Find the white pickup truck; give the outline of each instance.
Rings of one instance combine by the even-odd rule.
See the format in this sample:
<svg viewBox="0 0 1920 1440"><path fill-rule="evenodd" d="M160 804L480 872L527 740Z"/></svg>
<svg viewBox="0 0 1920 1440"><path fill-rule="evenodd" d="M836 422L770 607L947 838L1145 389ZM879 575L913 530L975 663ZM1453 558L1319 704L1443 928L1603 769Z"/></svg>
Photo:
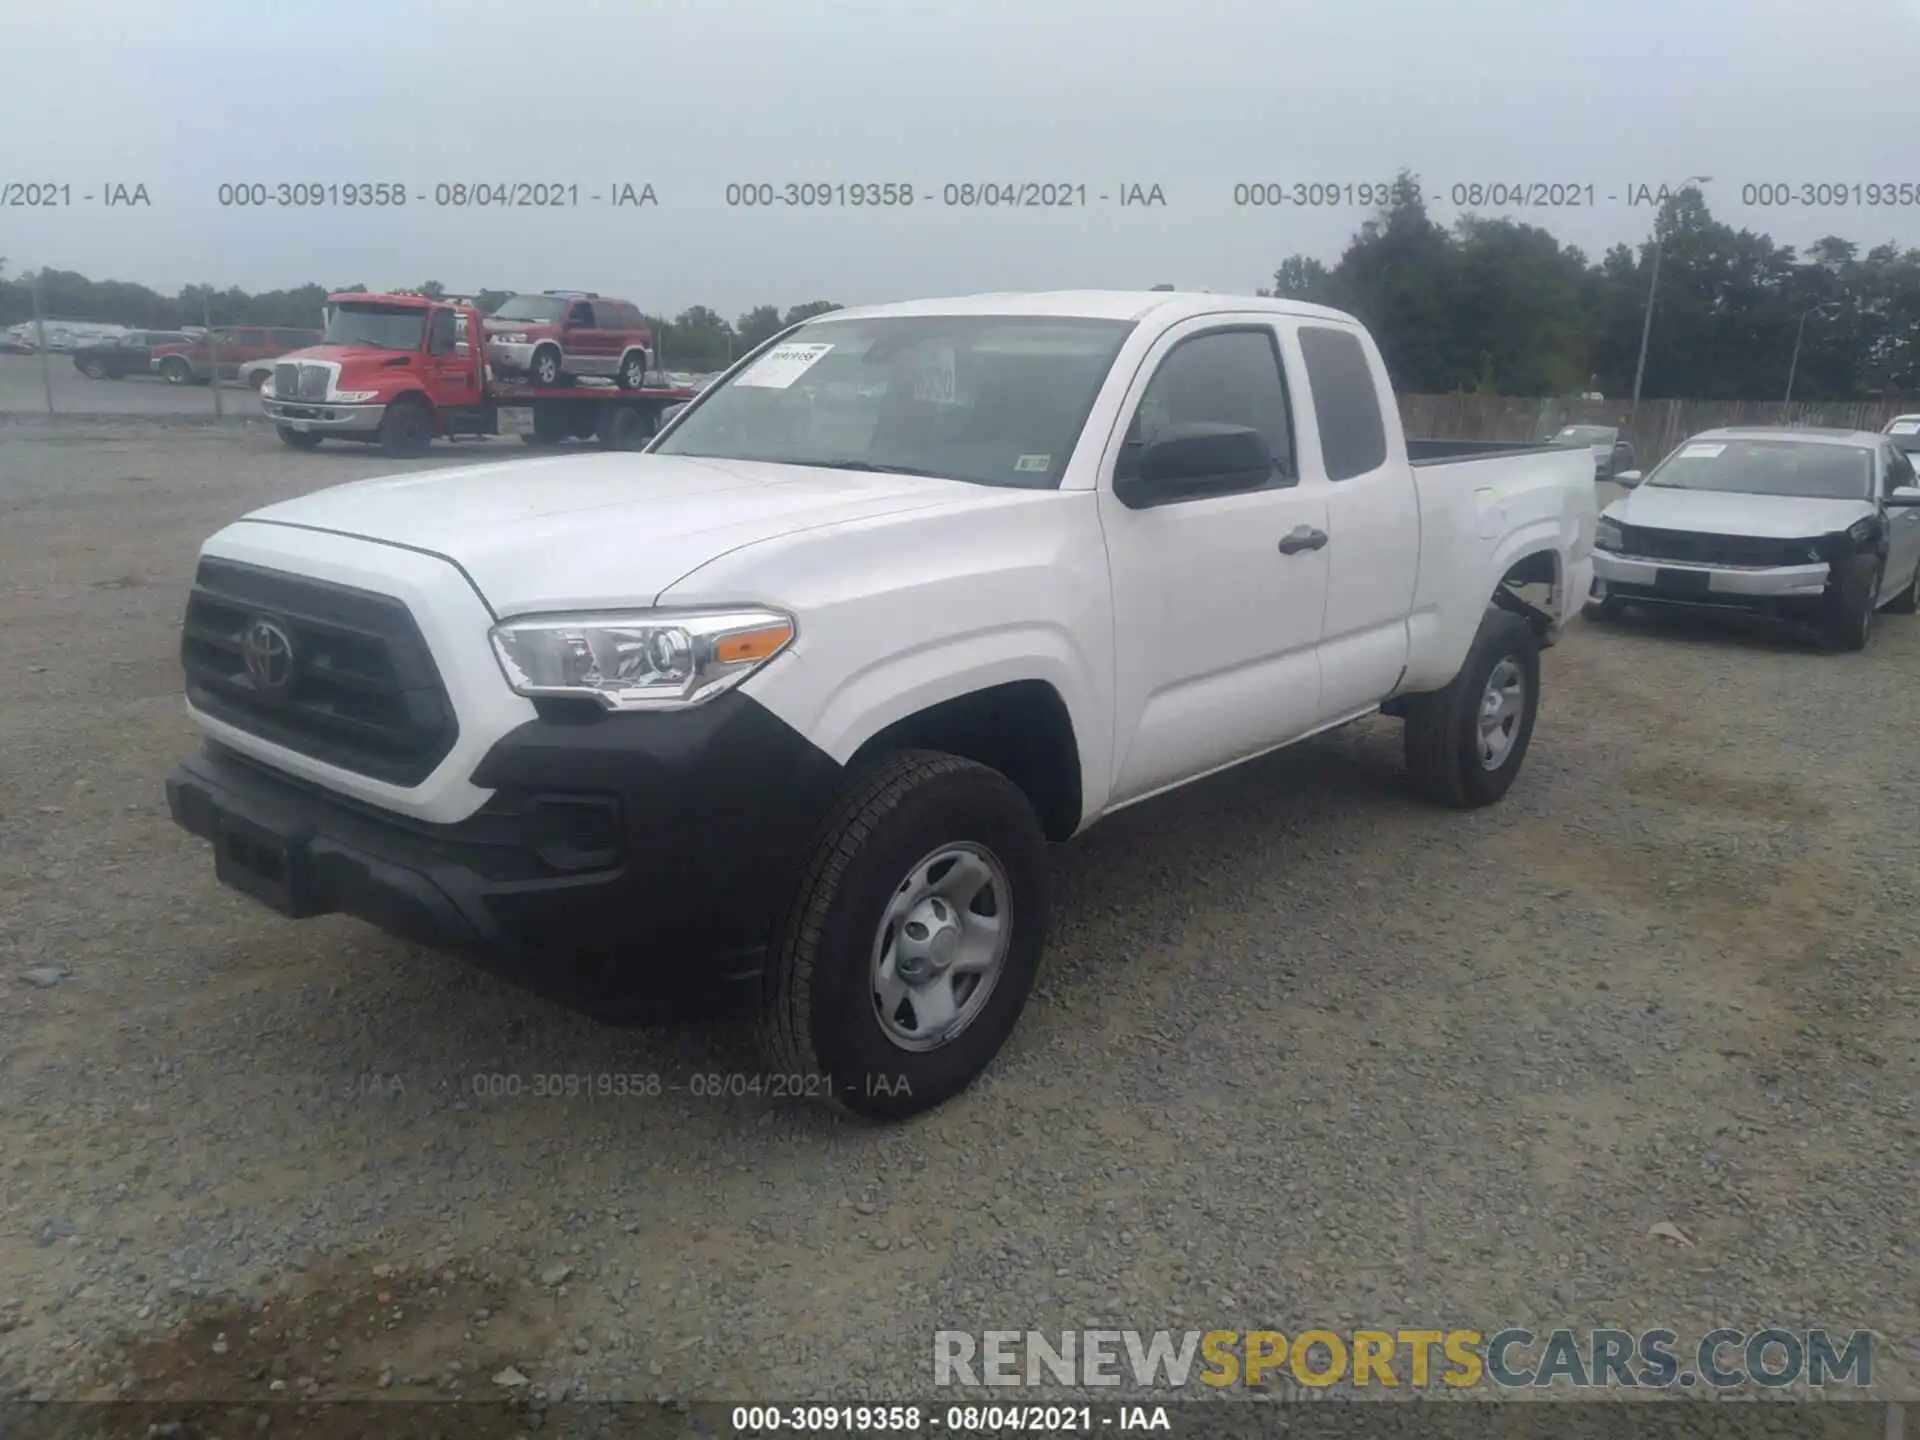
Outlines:
<svg viewBox="0 0 1920 1440"><path fill-rule="evenodd" d="M899 1117L941 1103L979 1076L1009 1035L1033 985L1048 915L1047 849L1124 807L1375 711L1403 717L1413 787L1456 807L1497 801L1523 764L1540 699L1539 653L1589 596L1597 516L1591 456L1583 449L1484 453L1407 443L1378 349L1351 316L1302 303L1198 294L1092 292L982 296L842 311L804 323L743 360L671 421L642 453L543 458L348 484L253 512L205 542L182 630L187 701L206 743L167 783L172 816L212 845L218 877L294 918L343 911L411 940L467 954L595 1014L651 1017L732 990L755 998L772 1061L767 1090L824 1095L868 1116Z"/></svg>

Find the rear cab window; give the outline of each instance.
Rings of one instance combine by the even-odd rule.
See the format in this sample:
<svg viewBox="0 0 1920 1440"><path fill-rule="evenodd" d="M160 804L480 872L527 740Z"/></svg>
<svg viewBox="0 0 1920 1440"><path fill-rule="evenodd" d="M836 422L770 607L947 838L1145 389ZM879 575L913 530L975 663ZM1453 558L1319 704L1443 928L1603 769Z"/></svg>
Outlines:
<svg viewBox="0 0 1920 1440"><path fill-rule="evenodd" d="M1386 434L1373 371L1359 338L1352 331L1319 325L1302 325L1296 333L1304 361L1318 427L1327 479L1338 482L1374 471L1387 461Z"/></svg>

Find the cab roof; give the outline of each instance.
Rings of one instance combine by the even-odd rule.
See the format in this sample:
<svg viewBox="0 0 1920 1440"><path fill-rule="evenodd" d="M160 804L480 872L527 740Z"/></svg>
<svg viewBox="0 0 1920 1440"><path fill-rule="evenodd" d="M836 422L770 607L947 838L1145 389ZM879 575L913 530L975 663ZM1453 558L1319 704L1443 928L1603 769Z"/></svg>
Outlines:
<svg viewBox="0 0 1920 1440"><path fill-rule="evenodd" d="M925 299L828 312L814 319L821 322L851 319L954 315L1041 317L1137 321L1156 314L1170 322L1195 316L1229 312L1254 312L1317 319L1352 325L1359 323L1345 312L1305 302L1267 297L1175 291L1065 290L1037 292L1008 292Z"/></svg>

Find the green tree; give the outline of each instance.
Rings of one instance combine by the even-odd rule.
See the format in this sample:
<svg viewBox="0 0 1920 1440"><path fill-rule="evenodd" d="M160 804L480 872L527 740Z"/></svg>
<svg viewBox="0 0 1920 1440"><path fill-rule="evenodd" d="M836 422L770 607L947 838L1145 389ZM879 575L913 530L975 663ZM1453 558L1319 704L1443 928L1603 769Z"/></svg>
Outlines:
<svg viewBox="0 0 1920 1440"><path fill-rule="evenodd" d="M734 327L742 351L752 349L785 329L778 306L760 305L739 317Z"/></svg>
<svg viewBox="0 0 1920 1440"><path fill-rule="evenodd" d="M808 319L843 308L838 303L821 300L817 300L792 307L787 311L782 324L782 328L790 327Z"/></svg>

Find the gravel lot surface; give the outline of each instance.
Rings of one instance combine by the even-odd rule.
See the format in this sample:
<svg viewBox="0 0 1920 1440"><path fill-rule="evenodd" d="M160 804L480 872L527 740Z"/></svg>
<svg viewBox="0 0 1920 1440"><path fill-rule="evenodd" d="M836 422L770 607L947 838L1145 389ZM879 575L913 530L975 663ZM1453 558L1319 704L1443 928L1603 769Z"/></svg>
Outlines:
<svg viewBox="0 0 1920 1440"><path fill-rule="evenodd" d="M1375 720L1123 814L1059 852L1058 927L1036 997L989 1083L921 1121L881 1130L799 1103L694 1096L695 1077L755 1067L740 1024L609 1030L337 916L295 925L216 885L206 848L170 825L161 780L195 743L179 697L175 636L197 543L257 504L396 467L362 450L287 453L258 428L0 423L0 1394L231 1397L497 1395L507 1366L547 1395L744 1398L927 1396L932 1329L1620 1326L1874 1328L1878 1389L1912 1392L1920 1141L1919 619L1888 616L1868 653L1840 657L1754 627L1643 621L1579 629L1546 659L1547 702L1524 774L1503 805L1470 815L1423 808L1401 790L1398 724ZM658 1098L532 1098L537 1076L660 1075ZM442 450L413 469L520 451L493 445ZM518 1099L475 1095L485 1076L518 1077Z"/></svg>

